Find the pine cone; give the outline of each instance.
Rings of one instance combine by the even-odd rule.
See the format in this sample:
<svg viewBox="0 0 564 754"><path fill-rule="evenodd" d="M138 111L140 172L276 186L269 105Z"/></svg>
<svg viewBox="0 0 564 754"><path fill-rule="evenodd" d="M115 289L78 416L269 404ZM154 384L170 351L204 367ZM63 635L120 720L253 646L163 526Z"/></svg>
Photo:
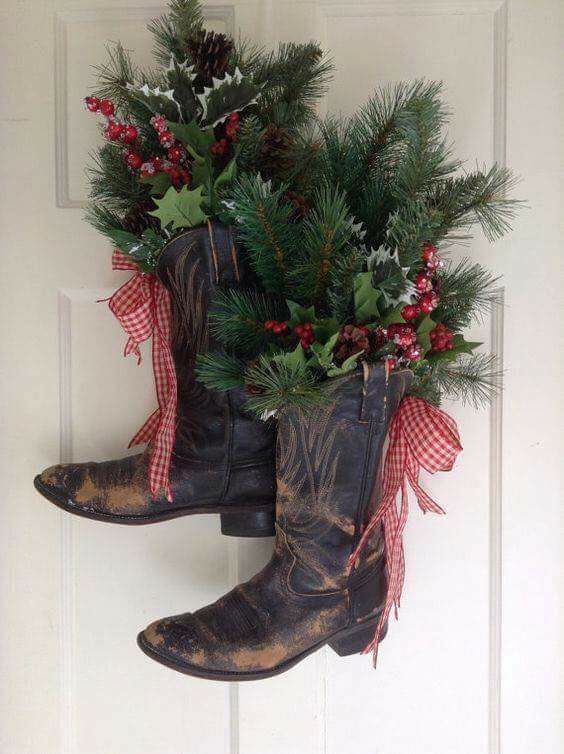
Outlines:
<svg viewBox="0 0 564 754"><path fill-rule="evenodd" d="M371 351L370 332L366 327L360 327L351 324L346 326L342 329L337 342L334 353L336 361L340 363L344 362L349 357L362 351L364 352L363 357L369 356Z"/></svg>
<svg viewBox="0 0 564 754"><path fill-rule="evenodd" d="M265 178L269 178L281 173L289 166L288 156L288 151L290 144L290 137L286 130L271 123L263 133L260 148L261 175Z"/></svg>
<svg viewBox="0 0 564 754"><path fill-rule="evenodd" d="M146 229L150 228L158 233L160 230L160 224L159 219L148 214L148 212L154 210L156 205L150 200L139 204L132 207L122 220L123 229L128 232L140 238Z"/></svg>
<svg viewBox="0 0 564 754"><path fill-rule="evenodd" d="M202 78L202 83L206 86L212 86L212 78L222 78L225 74L233 47L233 41L225 35L211 31L202 30L188 41L188 52L197 71Z"/></svg>

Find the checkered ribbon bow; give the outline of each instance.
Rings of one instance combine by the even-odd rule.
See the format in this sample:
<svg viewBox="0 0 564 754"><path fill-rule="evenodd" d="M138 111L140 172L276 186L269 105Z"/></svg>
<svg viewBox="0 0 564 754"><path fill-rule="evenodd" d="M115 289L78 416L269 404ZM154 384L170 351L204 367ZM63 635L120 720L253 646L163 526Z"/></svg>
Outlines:
<svg viewBox="0 0 564 754"><path fill-rule="evenodd" d="M171 453L173 444L177 403L177 381L171 349L171 305L168 291L155 274L142 272L136 263L116 249L112 258L113 270L129 270L136 273L109 298L109 308L119 321L128 336L123 355L136 354L139 364L141 360L140 344L152 336L152 357L158 407L132 439L128 447L142 443L151 443L151 455L148 470L149 487L154 497L162 487L168 499L173 500L169 480L169 470Z"/></svg>
<svg viewBox="0 0 564 754"><path fill-rule="evenodd" d="M408 504L407 483L412 488L422 512L445 513L418 484L419 472L421 467L431 473L451 470L458 454L462 448L456 422L445 413L419 398L409 396L404 398L391 422L388 437L388 446L383 470L381 502L364 531L357 547L350 558L350 565L354 563L376 527L382 522L385 540L388 587L384 608L379 620L373 641L365 648L364 653L372 651L376 665L378 645L391 610L394 605L396 620L404 581L405 569L402 535L408 516ZM396 500L400 490L401 494L399 510Z"/></svg>

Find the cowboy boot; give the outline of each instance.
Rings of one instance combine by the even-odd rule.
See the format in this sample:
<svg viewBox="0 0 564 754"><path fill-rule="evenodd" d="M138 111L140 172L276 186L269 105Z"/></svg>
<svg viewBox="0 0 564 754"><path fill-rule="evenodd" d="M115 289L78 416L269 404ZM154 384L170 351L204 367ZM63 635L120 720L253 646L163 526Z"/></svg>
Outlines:
<svg viewBox="0 0 564 754"><path fill-rule="evenodd" d="M240 255L234 243L231 229L216 222L178 235L165 246L159 258L156 273L170 293L172 316L172 352L177 382L177 417L169 473L172 501L168 500L162 490L154 498L149 488L148 473L151 450L118 460L58 465L47 469L35 479L35 487L46 498L65 510L88 518L122 524L147 524L195 513L220 513L223 534L242 536L269 536L274 534L275 463L275 427L272 422L261 422L244 410L245 396L242 388L224 393L206 389L195 378L195 356L213 346L206 321L211 297L216 286L240 286L244 275Z"/></svg>
<svg viewBox="0 0 564 754"><path fill-rule="evenodd" d="M331 406L317 417L305 417L294 410L283 413L278 424L277 470L277 531L273 556L262 571L214 603L197 611L156 621L138 636L138 645L148 656L175 670L203 678L234 681L263 679L283 672L327 643L341 657L363 650L373 638L384 607L387 585L382 527L376 526L351 567L349 559L380 500L380 465L383 446L390 420L410 383L412 373L407 370L387 374L384 366L364 366L364 370L335 380Z"/></svg>

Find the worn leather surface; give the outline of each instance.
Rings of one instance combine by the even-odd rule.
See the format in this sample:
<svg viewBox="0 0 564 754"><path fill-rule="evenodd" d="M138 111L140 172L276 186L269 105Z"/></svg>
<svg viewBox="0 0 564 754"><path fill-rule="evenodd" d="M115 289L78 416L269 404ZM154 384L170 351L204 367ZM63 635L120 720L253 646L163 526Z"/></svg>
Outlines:
<svg viewBox="0 0 564 754"><path fill-rule="evenodd" d="M226 678L231 674L248 674L269 672L318 646L337 633L376 617L383 604L386 589L383 536L378 528L353 570L347 562L360 536L364 520L380 499L379 470L384 439L392 416L409 385L411 372L392 373L387 380L383 367L374 366L336 380L332 405L318 415L307 418L295 412L287 412L279 422L277 453L277 532L274 555L262 571L211 605L194 612L166 618L150 625L141 636L141 644L166 663L182 670Z"/></svg>
<svg viewBox="0 0 564 754"><path fill-rule="evenodd" d="M172 347L178 385L177 425L169 475L173 494L172 504L161 495L153 500L147 483L148 451L126 458L98 463L64 464L48 468L39 477L40 489L76 511L104 517L148 518L165 513L213 508L226 509L273 506L275 491L275 423L259 421L244 410L245 395L241 389L225 393L208 390L196 381L194 371L196 355L216 346L210 339L207 318L211 297L216 286L236 286L243 282L245 274L230 228L216 222L182 233L166 245L159 259L157 273L170 292L172 304Z"/></svg>

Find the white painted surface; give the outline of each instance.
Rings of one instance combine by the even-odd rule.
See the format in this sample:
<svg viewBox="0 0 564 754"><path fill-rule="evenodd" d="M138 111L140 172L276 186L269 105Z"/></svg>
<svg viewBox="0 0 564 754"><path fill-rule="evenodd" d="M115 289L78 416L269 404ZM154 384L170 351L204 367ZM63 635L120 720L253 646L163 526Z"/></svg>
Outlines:
<svg viewBox="0 0 564 754"><path fill-rule="evenodd" d="M106 39L121 39L147 59L150 43L142 26L155 12L154 4L124 0L117 6L97 0L27 2L8 0L2 12L2 69L5 80L2 119L2 363L2 497L0 513L0 754L478 754L559 754L564 748L561 713L562 605L561 433L562 419L562 122L561 47L564 7L558 0L375 0L368 2L258 0L209 5L216 28L238 29L262 41L317 38L333 52L337 65L336 82L323 108L350 113L377 83L424 76L443 79L454 114L451 131L462 157L505 161L524 177L518 192L530 201L507 239L493 247L477 239L471 254L504 275L505 306L475 334L502 348L507 376L504 400L482 414L452 406L466 446L453 474L427 481L428 490L449 510L446 518L412 516L406 536L408 574L400 623L392 625L375 673L366 658L342 658L323 650L280 678L235 686L193 680L168 671L143 657L134 644L136 631L154 617L201 606L256 570L268 558L270 543L222 539L216 518L194 518L133 530L70 518L44 502L30 487L34 472L56 461L116 457L154 403L150 367L121 359L123 333L97 298L124 278L109 271L110 248L80 219L84 192L83 166L95 135L94 119L81 110L81 101Z"/></svg>

